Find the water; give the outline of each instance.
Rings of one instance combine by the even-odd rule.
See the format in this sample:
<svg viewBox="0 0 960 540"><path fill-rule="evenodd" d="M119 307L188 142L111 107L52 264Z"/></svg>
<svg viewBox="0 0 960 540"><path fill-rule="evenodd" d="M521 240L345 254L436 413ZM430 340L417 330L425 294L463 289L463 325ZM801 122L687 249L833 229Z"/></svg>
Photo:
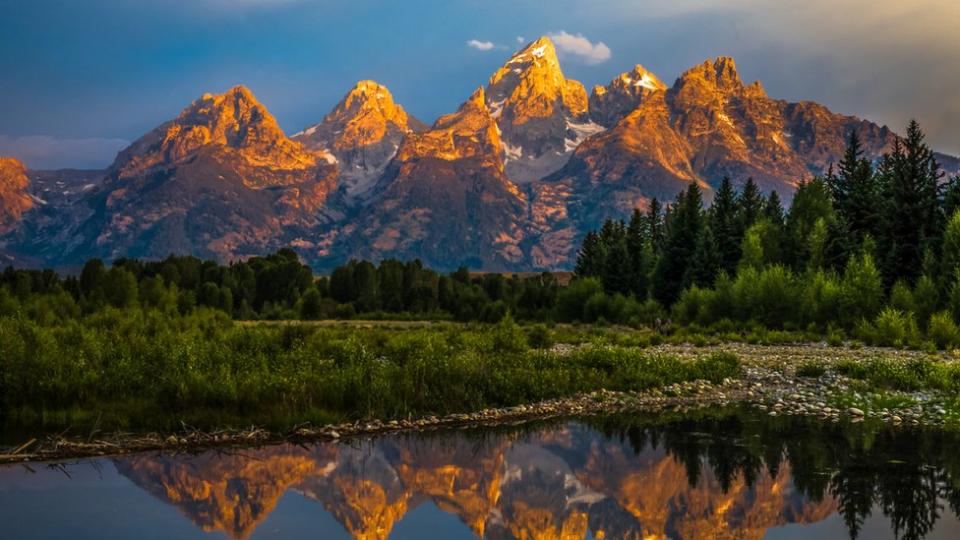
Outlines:
<svg viewBox="0 0 960 540"><path fill-rule="evenodd" d="M866 425L822 425L806 420L760 416L744 411L729 411L698 419L616 417L509 428L412 435L397 435L347 443L300 446L289 445L188 455L148 454L70 463L21 465L0 468L0 538L145 539L192 538L444 538L759 538L782 539L817 538L960 538L960 435L915 429L886 430Z"/></svg>

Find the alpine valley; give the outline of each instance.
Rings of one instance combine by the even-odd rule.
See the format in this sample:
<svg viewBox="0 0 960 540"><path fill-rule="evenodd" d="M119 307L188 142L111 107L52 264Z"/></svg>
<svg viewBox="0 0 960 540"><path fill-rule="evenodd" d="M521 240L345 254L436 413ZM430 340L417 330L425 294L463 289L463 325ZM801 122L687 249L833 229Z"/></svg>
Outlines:
<svg viewBox="0 0 960 540"><path fill-rule="evenodd" d="M456 110L428 126L407 113L384 86L372 81L359 81L321 122L288 137L264 105L242 86L200 97L178 115L125 148L106 171L32 171L13 158L0 158L0 264L75 268L89 258L161 258L175 252L228 262L290 246L318 272L352 259L419 258L427 266L447 271L464 265L477 270L510 271L572 268L581 237L610 217L627 217L632 208L646 208L654 197L667 202L693 182L701 186L708 199L724 175L741 184L751 176L761 188L789 199L797 183L823 172L843 154L847 135L856 129L869 157L877 158L890 148L899 135L866 120L837 114L814 102L792 103L769 97L759 82L744 84L732 58L721 57L686 70L671 86L639 65L588 93L581 83L564 77L553 42L545 36L520 49ZM958 158L937 154L940 166L949 173L960 170Z"/></svg>

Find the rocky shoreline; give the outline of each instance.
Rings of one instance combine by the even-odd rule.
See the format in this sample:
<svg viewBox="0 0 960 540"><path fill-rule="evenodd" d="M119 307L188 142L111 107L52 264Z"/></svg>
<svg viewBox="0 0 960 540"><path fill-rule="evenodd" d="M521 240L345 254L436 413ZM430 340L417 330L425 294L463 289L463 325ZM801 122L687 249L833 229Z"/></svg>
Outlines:
<svg viewBox="0 0 960 540"><path fill-rule="evenodd" d="M942 404L949 397L930 391L883 393L861 392L851 380L830 371L831 363L844 359L862 360L880 354L906 360L932 356L926 353L885 349L844 349L822 345L758 346L741 343L705 347L669 345L652 348L654 352L692 358L723 351L735 353L744 365L743 376L715 385L707 381L692 381L639 392L620 392L603 390L530 404L414 419L359 421L321 426L299 425L286 432L274 432L259 428L207 432L187 429L175 434L152 433L140 435L118 433L109 437L85 440L56 436L31 440L22 445L0 452L0 464L117 455L151 451L196 452L213 448L339 440L396 433L513 424L545 419L623 413L685 412L710 407L745 404L772 416L806 416L829 422L874 420L891 424L942 426L952 420L960 420ZM828 370L817 378L796 376L796 367L806 360L822 361ZM934 359L953 361L948 355L940 354Z"/></svg>

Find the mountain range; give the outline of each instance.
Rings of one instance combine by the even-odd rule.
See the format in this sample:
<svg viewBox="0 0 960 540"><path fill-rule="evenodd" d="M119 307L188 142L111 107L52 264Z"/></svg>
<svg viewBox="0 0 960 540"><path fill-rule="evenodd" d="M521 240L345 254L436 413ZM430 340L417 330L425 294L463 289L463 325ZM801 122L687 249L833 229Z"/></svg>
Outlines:
<svg viewBox="0 0 960 540"><path fill-rule="evenodd" d="M769 97L760 82L743 83L732 58L720 57L689 69L669 85L639 65L588 93L581 83L564 77L553 42L544 36L520 49L456 110L427 125L407 113L384 85L362 80L319 122L289 137L249 90L239 85L222 94L204 94L175 117L136 140L104 171L30 171L13 158L0 158L0 263L73 269L88 258L161 258L171 253L190 254L227 262L290 245L315 269L323 272L349 259L417 258L436 269L531 270L571 268L582 236L609 217L626 217L633 208L645 208L653 198L667 200L696 182L709 197L724 175L741 183L751 176L764 191L777 191L788 201L796 185L839 161L848 133L856 129L870 158L879 158L899 136L887 127L835 113L812 101L793 103ZM939 164L948 172L960 171L959 159L938 153Z"/></svg>
<svg viewBox="0 0 960 540"><path fill-rule="evenodd" d="M690 468L663 447L646 446L638 452L628 442L605 438L585 429L574 427L525 435L515 441L499 439L480 441L464 438L441 440L394 437L359 445L333 444L264 447L240 454L208 453L197 456L145 455L117 458L113 463L120 474L158 499L173 506L199 528L239 540L249 538L265 522L286 493L298 493L315 508L316 514L328 513L352 539L386 540L412 511L429 504L454 517L477 538L505 539L509 538L740 539L764 539L769 529L790 525L820 523L836 512L839 503L828 493L818 501L810 498L794 484L790 463L785 460L761 470L752 479L739 471L726 479L704 459L697 461L697 478L690 477Z"/></svg>

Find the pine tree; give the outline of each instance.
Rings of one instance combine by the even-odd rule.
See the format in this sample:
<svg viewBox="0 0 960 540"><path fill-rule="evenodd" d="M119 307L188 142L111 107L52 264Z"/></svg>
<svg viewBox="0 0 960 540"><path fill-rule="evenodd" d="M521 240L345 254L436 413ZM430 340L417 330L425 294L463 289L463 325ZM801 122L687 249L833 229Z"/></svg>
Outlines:
<svg viewBox="0 0 960 540"><path fill-rule="evenodd" d="M646 299L649 287L649 276L651 252L648 228L648 221L639 209L634 208L627 230L626 242L629 255L630 266L629 270L630 290L638 299Z"/></svg>
<svg viewBox="0 0 960 540"><path fill-rule="evenodd" d="M689 284L687 269L691 264L702 227L702 196L699 186L694 183L686 190L678 195L675 204L670 208L669 217L666 221L666 237L662 255L657 264L654 275L654 295L663 305L672 305L685 287Z"/></svg>
<svg viewBox="0 0 960 540"><path fill-rule="evenodd" d="M774 225L777 226L784 226L785 214L779 195L776 191L771 191L764 204L762 215Z"/></svg>
<svg viewBox="0 0 960 540"><path fill-rule="evenodd" d="M942 175L932 150L925 143L925 136L916 122L911 120L905 139L895 141L893 151L882 160L879 172L884 190L881 249L884 255L883 274L888 284L902 277L913 283L919 274L924 252L929 247L936 246L942 233L942 218L939 203L939 180Z"/></svg>
<svg viewBox="0 0 960 540"><path fill-rule="evenodd" d="M687 274L684 279L684 283L705 287L712 286L718 274L722 268L721 263L721 256L718 248L716 236L708 221L702 228L697 238L696 246L691 263L687 270Z"/></svg>
<svg viewBox="0 0 960 540"><path fill-rule="evenodd" d="M647 215L649 238L655 253L659 253L662 249L664 242L664 219L662 215L662 206L660 202L657 198L653 198L650 203Z"/></svg>
<svg viewBox="0 0 960 540"><path fill-rule="evenodd" d="M604 254L599 235L595 231L591 231L585 236L578 254L574 271L575 275L579 278L600 276L604 265Z"/></svg>
<svg viewBox="0 0 960 540"><path fill-rule="evenodd" d="M826 178L837 213L844 221L853 239L853 243L858 246L865 236L876 234L879 221L879 194L877 180L870 160L866 159L858 133L854 130L850 132L845 153L838 165L837 174L833 174L832 168Z"/></svg>
<svg viewBox="0 0 960 540"><path fill-rule="evenodd" d="M625 236L613 237L607 248L601 279L606 293L611 295L616 294L629 295L632 291L632 284L630 268L630 257Z"/></svg>
<svg viewBox="0 0 960 540"><path fill-rule="evenodd" d="M738 222L738 205L736 195L729 177L724 177L716 193L709 215L710 222L720 259L722 269L732 276L740 257L741 231Z"/></svg>
<svg viewBox="0 0 960 540"><path fill-rule="evenodd" d="M757 221L761 216L764 204L764 199L752 177L747 179L738 199L738 203L740 216L740 223L741 231L745 231Z"/></svg>

